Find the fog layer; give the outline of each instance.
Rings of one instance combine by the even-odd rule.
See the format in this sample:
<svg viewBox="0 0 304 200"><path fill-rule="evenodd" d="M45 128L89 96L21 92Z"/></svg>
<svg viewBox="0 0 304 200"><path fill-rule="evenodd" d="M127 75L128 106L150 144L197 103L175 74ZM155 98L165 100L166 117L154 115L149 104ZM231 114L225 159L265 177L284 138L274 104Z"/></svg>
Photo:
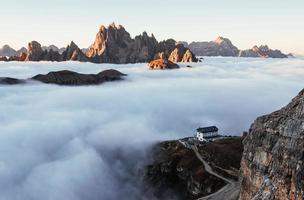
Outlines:
<svg viewBox="0 0 304 200"><path fill-rule="evenodd" d="M157 141L180 138L193 135L198 126L217 125L221 134L238 135L247 129L257 116L271 112L285 105L304 87L304 59L261 59L239 58L206 58L203 63L192 64L193 68L183 67L179 70L165 71L149 71L146 64L118 65L68 62L64 63L0 63L0 76L7 76L17 78L27 78L37 74L66 69L84 73L96 73L105 69L113 68L129 75L125 81L105 84L97 86L68 87L40 84L30 84L14 86L0 86L0 200L65 200L69 199L80 200L139 199L142 195L137 178L138 170L149 155L146 151L150 145Z"/></svg>

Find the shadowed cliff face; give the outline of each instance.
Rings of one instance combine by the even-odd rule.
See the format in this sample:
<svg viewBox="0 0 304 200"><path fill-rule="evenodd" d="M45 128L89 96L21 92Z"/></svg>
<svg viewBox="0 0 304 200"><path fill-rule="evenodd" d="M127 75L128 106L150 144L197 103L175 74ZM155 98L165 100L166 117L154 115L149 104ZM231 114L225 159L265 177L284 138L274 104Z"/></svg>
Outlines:
<svg viewBox="0 0 304 200"><path fill-rule="evenodd" d="M241 199L245 200L250 199L282 199L302 200L304 193L304 145L304 89L294 98L290 104L280 110L268 115L257 118L255 122L251 126L249 134L244 142L244 152L241 165L243 177L242 184Z"/></svg>

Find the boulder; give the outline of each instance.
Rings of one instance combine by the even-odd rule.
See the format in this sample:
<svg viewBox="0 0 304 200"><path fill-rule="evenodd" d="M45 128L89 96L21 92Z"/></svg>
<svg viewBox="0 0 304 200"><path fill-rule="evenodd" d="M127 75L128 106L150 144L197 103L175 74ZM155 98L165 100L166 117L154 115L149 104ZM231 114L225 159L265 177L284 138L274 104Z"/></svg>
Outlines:
<svg viewBox="0 0 304 200"><path fill-rule="evenodd" d="M171 61L164 59L156 59L158 60L154 60L149 63L149 69L154 70L173 69L176 69L180 67L175 63Z"/></svg>

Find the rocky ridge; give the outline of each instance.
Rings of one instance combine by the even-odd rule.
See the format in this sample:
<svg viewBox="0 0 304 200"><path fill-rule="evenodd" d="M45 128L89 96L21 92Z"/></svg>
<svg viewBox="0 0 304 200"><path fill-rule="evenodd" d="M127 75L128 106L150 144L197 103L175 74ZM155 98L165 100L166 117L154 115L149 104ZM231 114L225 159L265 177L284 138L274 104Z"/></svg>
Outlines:
<svg viewBox="0 0 304 200"><path fill-rule="evenodd" d="M241 50L234 46L231 41L227 38L221 37L217 37L214 41L206 42L193 42L189 44L186 42L179 42L182 44L187 47L194 53L198 56L216 56L243 57L252 57L273 58L286 58L289 57L285 54L284 54L279 50L274 50L270 49L267 45L263 45L259 47L258 46L254 46L253 48L245 50Z"/></svg>
<svg viewBox="0 0 304 200"><path fill-rule="evenodd" d="M36 81L48 84L66 85L71 86L92 85L96 85L101 84L106 82L117 81L123 80L123 77L127 75L115 70L111 69L109 70L105 70L99 73L95 74L83 74L67 70L65 70L54 72L48 72L50 73L44 75L40 74L26 80L6 77L0 77L0 85L10 85L23 84L27 82L28 81Z"/></svg>
<svg viewBox="0 0 304 200"><path fill-rule="evenodd" d="M172 60L174 62L196 62L198 61L193 53L187 48L180 45L176 45L176 41L171 39L158 42L152 33L151 37L145 32L133 38L129 34L122 25L117 25L114 22L107 27L101 26L92 45L87 49L81 49L72 41L65 49L59 49L53 45L46 47L47 46L42 47L37 41L33 41L28 44L25 61L68 61L70 60L75 61L99 63L110 63L121 64L132 63L149 62L155 59L162 58ZM10 58L1 58L1 60L6 61L16 60L17 61L23 61L18 54Z"/></svg>

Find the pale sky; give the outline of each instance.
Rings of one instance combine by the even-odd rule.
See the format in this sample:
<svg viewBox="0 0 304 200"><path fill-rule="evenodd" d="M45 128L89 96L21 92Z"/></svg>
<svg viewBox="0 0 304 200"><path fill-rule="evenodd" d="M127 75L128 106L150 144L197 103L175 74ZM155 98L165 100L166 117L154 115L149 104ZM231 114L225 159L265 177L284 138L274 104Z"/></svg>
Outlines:
<svg viewBox="0 0 304 200"><path fill-rule="evenodd" d="M0 34L0 46L8 44L15 48L26 46L29 41L36 40L43 45L54 44L59 47L66 46L72 39L81 47L87 47L92 43L101 24L107 25L114 21L123 25L130 34L134 36L146 31L155 35L158 40L170 38L185 41L208 41L213 40L218 36L228 37L238 47L242 49L250 48L254 45L267 44L272 48L294 53L304 54L304 0L254 0L224 0L220 1L212 0L163 0L159 1L127 0L86 0L15 0L0 0L1 9L0 16L1 29Z"/></svg>

